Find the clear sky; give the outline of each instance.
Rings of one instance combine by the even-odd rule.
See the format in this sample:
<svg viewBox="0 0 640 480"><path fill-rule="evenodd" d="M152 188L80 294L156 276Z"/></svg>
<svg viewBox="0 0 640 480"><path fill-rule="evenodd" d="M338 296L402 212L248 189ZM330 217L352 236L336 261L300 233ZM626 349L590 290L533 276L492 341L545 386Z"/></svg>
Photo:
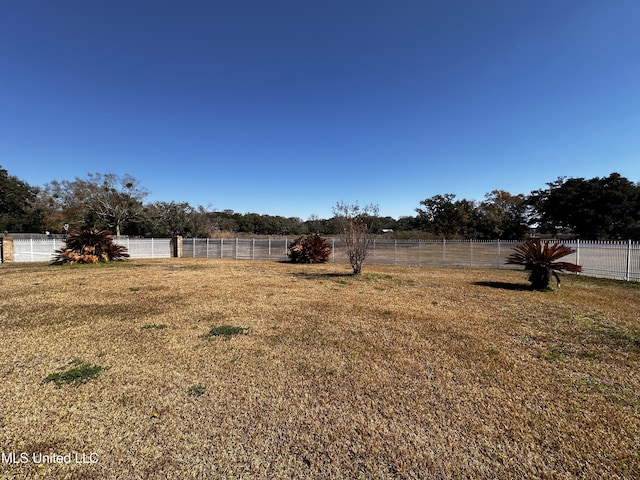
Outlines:
<svg viewBox="0 0 640 480"><path fill-rule="evenodd" d="M0 0L0 166L35 187L54 180L72 180L94 172L132 175L151 192L146 201L184 201L214 209L308 218L312 213L326 219L337 201L379 204L381 216L414 215L421 199L450 192L461 198L480 200L493 189L528 194L560 176L591 178L617 172L635 182L640 181L640 1L636 0L386 0L229 0L70 1Z"/></svg>

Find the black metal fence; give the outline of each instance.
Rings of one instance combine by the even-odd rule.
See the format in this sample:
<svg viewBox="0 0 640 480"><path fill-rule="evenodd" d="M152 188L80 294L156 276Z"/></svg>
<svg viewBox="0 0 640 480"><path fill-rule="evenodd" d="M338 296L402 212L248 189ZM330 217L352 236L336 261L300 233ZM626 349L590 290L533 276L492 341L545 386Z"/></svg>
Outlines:
<svg viewBox="0 0 640 480"><path fill-rule="evenodd" d="M430 240L374 239L366 261L371 264L419 266L448 266L478 268L501 268L521 269L519 266L505 265L506 260L517 241ZM584 275L632 281L640 281L640 243L630 241L609 241L563 241L577 252L565 260L582 265ZM260 238L256 239L194 239L183 239L182 257L254 259L286 261L289 239ZM331 262L346 262L347 258L344 239L337 238L327 238L332 246Z"/></svg>

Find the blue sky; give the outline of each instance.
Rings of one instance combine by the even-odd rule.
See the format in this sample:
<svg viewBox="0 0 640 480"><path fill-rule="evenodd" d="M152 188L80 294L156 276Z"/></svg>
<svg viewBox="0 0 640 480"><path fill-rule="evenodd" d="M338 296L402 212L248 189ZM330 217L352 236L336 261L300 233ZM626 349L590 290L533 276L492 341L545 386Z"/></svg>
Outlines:
<svg viewBox="0 0 640 480"><path fill-rule="evenodd" d="M527 194L560 176L591 178L617 172L637 183L640 179L640 4L637 0L595 1L588 0L306 1L250 0L226 1L68 1L0 0L0 166L32 185L86 176L90 172L130 174L151 192L146 201L184 201L213 209L301 217L329 217L336 201L379 204L381 216L414 215L420 201L437 194L454 193L459 198L482 200L493 188Z"/></svg>

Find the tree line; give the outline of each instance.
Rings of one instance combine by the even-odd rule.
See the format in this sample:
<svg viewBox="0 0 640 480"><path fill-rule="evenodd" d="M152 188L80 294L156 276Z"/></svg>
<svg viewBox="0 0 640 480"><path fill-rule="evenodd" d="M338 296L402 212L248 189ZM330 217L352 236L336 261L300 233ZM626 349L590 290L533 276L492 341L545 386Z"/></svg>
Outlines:
<svg viewBox="0 0 640 480"><path fill-rule="evenodd" d="M178 235L189 237L213 237L225 234L278 235L297 235L308 233L339 235L343 233L343 224L338 215L324 220L313 215L307 219L252 213L239 213L232 210L212 211L202 206L195 207L186 202L144 202L149 193L136 179L128 175L90 173L84 178L51 182L43 186L31 186L0 167L0 233L65 233L65 225L74 228L84 225L109 230L116 235L159 237ZM459 199L452 193L440 194L421 200L414 214L398 218L374 216L370 220L373 233L403 237L497 239L522 239L534 233L553 236L564 235L587 239L640 239L640 182L634 183L615 172L606 177L586 179L561 177L526 195L497 190L487 193L482 201Z"/></svg>

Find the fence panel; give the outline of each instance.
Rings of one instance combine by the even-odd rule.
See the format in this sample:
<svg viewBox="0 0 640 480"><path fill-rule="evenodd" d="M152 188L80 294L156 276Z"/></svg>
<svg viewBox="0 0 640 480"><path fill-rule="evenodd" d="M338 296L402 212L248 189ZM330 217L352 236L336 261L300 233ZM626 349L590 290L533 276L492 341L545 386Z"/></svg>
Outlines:
<svg viewBox="0 0 640 480"><path fill-rule="evenodd" d="M469 242L457 241L447 241L443 243L443 256L441 265L444 266L468 267L473 265L473 258L471 254L472 250L472 245L471 248Z"/></svg>
<svg viewBox="0 0 640 480"><path fill-rule="evenodd" d="M284 250L282 246L284 241L277 242L281 245L279 249L278 246L272 245L273 242L270 242L270 239L256 239L252 247L252 258L260 260L271 260L271 250L270 246L275 248L273 249L274 253L278 252L282 254ZM275 255L273 259L276 259Z"/></svg>
<svg viewBox="0 0 640 480"><path fill-rule="evenodd" d="M55 251L64 246L64 241L59 239L14 239L14 262L51 262L55 256ZM170 239L124 239L118 240L116 243L123 245L127 248L131 258L170 258Z"/></svg>
<svg viewBox="0 0 640 480"><path fill-rule="evenodd" d="M159 239L149 238L151 239L120 239L115 242L126 247L131 258L170 258L170 239L163 238Z"/></svg>
<svg viewBox="0 0 640 480"><path fill-rule="evenodd" d="M627 270L628 274L626 280L631 281L640 282L640 243L633 244L630 240L628 243L628 255Z"/></svg>
<svg viewBox="0 0 640 480"><path fill-rule="evenodd" d="M55 251L63 247L64 245L64 241L53 239L14 239L14 262L51 262L55 256Z"/></svg>
<svg viewBox="0 0 640 480"><path fill-rule="evenodd" d="M423 240L381 239L373 239L366 263L386 265L441 266L491 268L522 268L505 264L507 258L512 252L516 241ZM629 241L564 241L566 245L577 251L565 260L582 265L584 275L640 282L640 243ZM207 239L189 238L183 240L182 257L248 259L287 261L287 247L290 241L286 238L230 239ZM56 250L64 247L64 241L59 239L35 239L14 238L14 262L49 262L53 260ZM131 258L170 258L170 239L125 239L116 242L127 247ZM348 262L344 238L327 238L328 242L334 247L329 261L341 263Z"/></svg>
<svg viewBox="0 0 640 480"><path fill-rule="evenodd" d="M568 260L583 266L583 275L633 281L640 281L640 250L638 242L602 241L573 241L564 243L577 251Z"/></svg>
<svg viewBox="0 0 640 480"><path fill-rule="evenodd" d="M182 256L186 258L191 257L206 257L207 253L211 246L209 239L204 239L190 238L182 241Z"/></svg>
<svg viewBox="0 0 640 480"><path fill-rule="evenodd" d="M422 241L420 245L420 265L429 266L442 266L446 264L446 241Z"/></svg>
<svg viewBox="0 0 640 480"><path fill-rule="evenodd" d="M256 240L256 246L257 250L255 254L256 259L280 261L284 261L288 260L287 249L290 242L286 237L281 239L266 239Z"/></svg>

